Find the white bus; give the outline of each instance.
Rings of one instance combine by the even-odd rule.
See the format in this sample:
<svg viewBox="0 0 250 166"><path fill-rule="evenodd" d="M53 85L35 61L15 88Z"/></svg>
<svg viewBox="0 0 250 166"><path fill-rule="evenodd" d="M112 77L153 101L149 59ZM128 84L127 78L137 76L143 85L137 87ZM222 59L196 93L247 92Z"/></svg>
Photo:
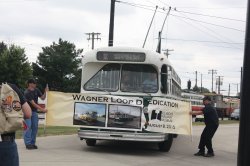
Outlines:
<svg viewBox="0 0 250 166"><path fill-rule="evenodd" d="M85 54L82 59L82 70L81 93L90 93L107 95L128 96L145 97L146 101L148 97L159 97L175 99L179 99L181 95L181 81L171 64L165 55L139 48L109 47L105 48L99 48L86 53ZM162 151L169 151L173 140L174 134L155 133L143 131L140 132L136 131L116 130L99 128L98 129L94 128L81 127L78 132L78 134L81 140L85 139L88 146L93 146L96 144L96 140L109 140L132 141L154 142L158 143L159 149ZM147 106L145 101L144 108L148 107Z"/></svg>

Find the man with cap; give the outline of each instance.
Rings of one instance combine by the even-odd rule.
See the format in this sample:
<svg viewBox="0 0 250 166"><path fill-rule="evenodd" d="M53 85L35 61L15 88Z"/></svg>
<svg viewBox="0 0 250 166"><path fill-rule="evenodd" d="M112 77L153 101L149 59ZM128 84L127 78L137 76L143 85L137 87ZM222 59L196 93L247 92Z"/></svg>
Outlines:
<svg viewBox="0 0 250 166"><path fill-rule="evenodd" d="M212 157L214 156L214 152L212 146L212 139L219 125L219 121L217 112L211 103L211 99L209 96L205 96L203 99L203 103L205 107L204 107L202 111L191 111L190 114L193 115L197 115L204 114L204 117L205 127L201 135L200 140L199 147L198 145L199 151L193 155L197 156ZM207 152L205 155L205 147L207 148Z"/></svg>
<svg viewBox="0 0 250 166"><path fill-rule="evenodd" d="M43 95L40 90L36 88L36 84L37 84L35 79L32 78L27 81L27 88L24 93L25 96L32 110L32 115L30 119L26 119L25 121L27 125L27 130L25 130L23 134L24 140L25 146L26 144L26 149L30 149L29 150L38 148L35 143L36 143L36 139L38 128L38 115L37 111L39 110L42 112L46 113L47 111L47 109L43 108L42 107L38 105L38 97L42 99L43 101L46 97L46 93L48 90L47 86Z"/></svg>

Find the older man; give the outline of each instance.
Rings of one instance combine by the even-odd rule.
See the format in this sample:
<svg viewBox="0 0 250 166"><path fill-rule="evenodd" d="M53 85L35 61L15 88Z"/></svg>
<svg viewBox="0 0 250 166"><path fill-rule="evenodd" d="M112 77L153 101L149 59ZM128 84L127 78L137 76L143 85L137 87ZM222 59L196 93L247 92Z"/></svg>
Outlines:
<svg viewBox="0 0 250 166"><path fill-rule="evenodd" d="M191 115L197 115L204 114L204 121L206 126L205 127L201 135L200 140L199 147L198 145L199 151L193 155L197 156L212 157L214 156L214 152L212 146L212 139L219 125L218 115L217 112L211 103L211 99L209 96L205 96L203 99L203 103L205 107L204 107L202 111L198 111L190 112ZM205 155L205 147L207 148L207 152Z"/></svg>

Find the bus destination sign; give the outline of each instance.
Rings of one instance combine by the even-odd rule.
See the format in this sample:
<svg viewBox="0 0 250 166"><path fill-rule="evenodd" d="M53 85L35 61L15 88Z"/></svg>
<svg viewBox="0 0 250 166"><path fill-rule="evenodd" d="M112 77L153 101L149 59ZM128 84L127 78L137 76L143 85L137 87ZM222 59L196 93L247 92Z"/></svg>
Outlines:
<svg viewBox="0 0 250 166"><path fill-rule="evenodd" d="M145 53L137 52L110 52L104 51L101 51L97 52L97 60L102 61L122 61L139 62L144 62L146 57Z"/></svg>

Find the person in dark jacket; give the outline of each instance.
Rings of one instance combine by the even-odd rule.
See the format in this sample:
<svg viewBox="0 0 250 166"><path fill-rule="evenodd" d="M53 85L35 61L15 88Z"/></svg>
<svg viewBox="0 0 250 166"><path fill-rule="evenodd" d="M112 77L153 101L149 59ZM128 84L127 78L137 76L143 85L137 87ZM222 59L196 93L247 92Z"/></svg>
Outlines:
<svg viewBox="0 0 250 166"><path fill-rule="evenodd" d="M11 132L11 133L0 134L0 166L19 166L19 159L17 147L15 140L15 132ZM25 98L17 86L13 84L7 84L18 94L20 101L21 107L24 114L24 119L26 119L30 118L32 113L31 110L31 109L27 102Z"/></svg>
<svg viewBox="0 0 250 166"><path fill-rule="evenodd" d="M198 145L199 151L193 155L197 156L212 157L214 156L214 153L212 145L212 139L219 125L219 121L217 112L211 103L211 99L209 96L205 96L203 99L203 103L205 107L204 107L202 111L191 111L190 114L193 115L197 115L204 114L204 117L205 127L201 135L200 140L199 147ZM207 148L207 152L205 155L205 146Z"/></svg>

